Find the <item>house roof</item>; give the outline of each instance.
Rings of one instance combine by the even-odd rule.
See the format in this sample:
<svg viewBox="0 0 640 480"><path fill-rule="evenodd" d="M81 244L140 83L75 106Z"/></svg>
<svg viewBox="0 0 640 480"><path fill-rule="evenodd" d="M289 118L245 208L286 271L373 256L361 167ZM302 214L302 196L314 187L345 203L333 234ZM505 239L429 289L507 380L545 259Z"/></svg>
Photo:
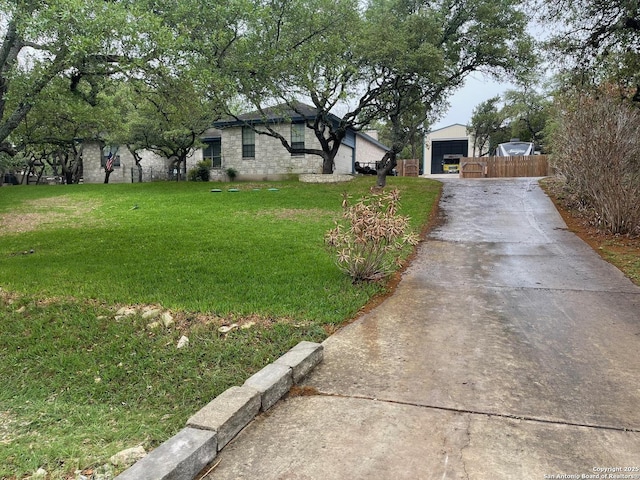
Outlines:
<svg viewBox="0 0 640 480"><path fill-rule="evenodd" d="M200 139L204 141L217 139L221 138L221 132L219 129L213 128L208 128L202 135Z"/></svg>
<svg viewBox="0 0 640 480"><path fill-rule="evenodd" d="M285 121L292 121L292 122L315 119L319 112L318 108L297 101L290 103L285 103L263 109L261 112L257 110L233 117L229 117L213 123L215 128L221 128L238 126L246 124L277 123ZM333 114L329 114L329 118L334 121L339 122L341 119Z"/></svg>
<svg viewBox="0 0 640 480"><path fill-rule="evenodd" d="M429 131L428 134L433 134L431 133L439 132L443 130L451 129L453 127L462 127L466 128L466 125L464 125L459 123L456 123L449 125L433 130Z"/></svg>

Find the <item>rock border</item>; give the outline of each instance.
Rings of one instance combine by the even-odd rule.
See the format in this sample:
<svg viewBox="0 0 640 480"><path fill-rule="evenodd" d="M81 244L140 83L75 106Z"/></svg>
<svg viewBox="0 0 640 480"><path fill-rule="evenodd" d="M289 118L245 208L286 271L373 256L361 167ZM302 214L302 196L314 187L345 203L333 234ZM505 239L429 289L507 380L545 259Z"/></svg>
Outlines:
<svg viewBox="0 0 640 480"><path fill-rule="evenodd" d="M330 183L347 182L352 180L355 178L354 175L348 174L299 174L299 181L305 183Z"/></svg>
<svg viewBox="0 0 640 480"><path fill-rule="evenodd" d="M119 475L113 480L191 480L209 464L225 446L231 440L261 412L266 411L285 395L293 385L297 384L323 360L323 345L318 343L302 341L274 362L268 365L245 381L243 387L234 386L225 391L188 419L187 424L182 430Z"/></svg>

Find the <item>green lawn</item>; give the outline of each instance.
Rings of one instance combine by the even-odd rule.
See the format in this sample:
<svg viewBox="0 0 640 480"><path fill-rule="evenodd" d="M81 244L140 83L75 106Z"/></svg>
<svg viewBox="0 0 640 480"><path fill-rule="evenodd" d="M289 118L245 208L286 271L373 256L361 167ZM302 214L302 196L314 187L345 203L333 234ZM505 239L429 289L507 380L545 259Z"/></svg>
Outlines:
<svg viewBox="0 0 640 480"><path fill-rule="evenodd" d="M384 291L384 285L365 284L353 285L338 269L322 238L340 215L341 193L346 190L356 198L368 192L375 179L369 176L347 184L307 184L288 182L262 184L166 183L24 187L0 187L0 455L0 478L20 478L44 467L55 478L63 478L75 470L101 465L116 451L140 444L151 449L179 430L189 416L228 387L237 384L302 340L322 341L329 332L353 316L373 296ZM392 177L388 184L401 190L402 214L411 216L416 231L427 221L440 185L427 180ZM156 305L172 311L177 325L169 329L150 329L140 316L114 320L115 310L124 305ZM221 335L219 325L249 322L254 326ZM183 334L191 339L188 348L178 350L175 344ZM227 191L233 185L239 192Z"/></svg>

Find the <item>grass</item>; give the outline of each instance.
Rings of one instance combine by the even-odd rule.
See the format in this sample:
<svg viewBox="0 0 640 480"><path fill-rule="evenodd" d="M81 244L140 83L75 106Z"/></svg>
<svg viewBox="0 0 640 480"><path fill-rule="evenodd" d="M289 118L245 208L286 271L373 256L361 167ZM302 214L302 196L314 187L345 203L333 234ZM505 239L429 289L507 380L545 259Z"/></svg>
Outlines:
<svg viewBox="0 0 640 480"><path fill-rule="evenodd" d="M99 466L119 450L141 444L151 449L182 428L188 417L228 387L237 384L302 340L321 341L333 330L352 317L373 297L384 292L384 284L354 284L338 270L322 239L340 213L341 194L346 188L355 198L368 192L373 180L365 177L349 184L310 185L293 182L270 184L156 183L125 185L86 185L0 188L0 478L22 478L43 467L53 479L72 478L74 471ZM411 216L413 229L418 230L427 222L440 186L431 181L393 177L388 183L401 189L402 214ZM122 305L157 305L172 311L177 325L169 329L150 329L140 315L115 320L114 312ZM222 335L217 328L234 322L251 326ZM183 334L190 338L189 348L176 349L176 343ZM240 192L225 191L232 185Z"/></svg>

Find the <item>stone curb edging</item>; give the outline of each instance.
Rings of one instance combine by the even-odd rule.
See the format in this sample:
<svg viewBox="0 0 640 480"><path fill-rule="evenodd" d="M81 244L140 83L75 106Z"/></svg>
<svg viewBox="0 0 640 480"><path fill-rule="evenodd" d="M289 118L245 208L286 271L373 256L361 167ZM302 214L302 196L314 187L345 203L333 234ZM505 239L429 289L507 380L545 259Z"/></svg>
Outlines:
<svg viewBox="0 0 640 480"><path fill-rule="evenodd" d="M347 182L352 180L356 177L351 174L299 174L299 181L305 183L330 183Z"/></svg>
<svg viewBox="0 0 640 480"><path fill-rule="evenodd" d="M323 344L302 341L274 362L268 365L245 381L242 387L234 386L225 391L188 419L186 427L119 475L113 480L191 480L214 459L226 444L261 412L267 410L286 394L293 385L298 383L323 360Z"/></svg>

